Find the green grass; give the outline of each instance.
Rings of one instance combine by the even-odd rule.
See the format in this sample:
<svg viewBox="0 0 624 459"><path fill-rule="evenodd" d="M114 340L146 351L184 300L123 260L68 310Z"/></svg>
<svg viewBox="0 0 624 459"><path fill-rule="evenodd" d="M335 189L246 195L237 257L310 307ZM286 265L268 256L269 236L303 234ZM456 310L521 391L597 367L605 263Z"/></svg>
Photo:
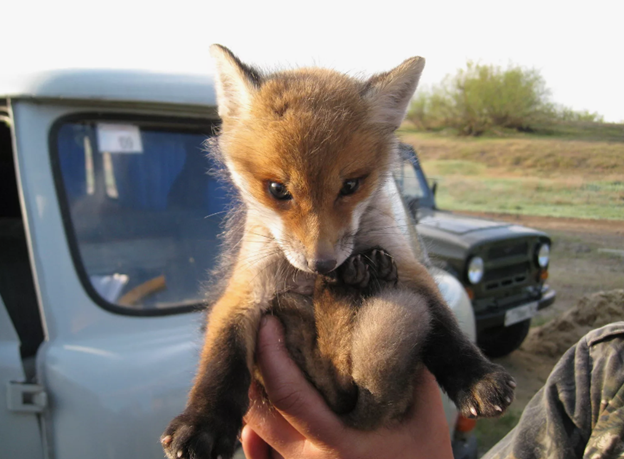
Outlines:
<svg viewBox="0 0 624 459"><path fill-rule="evenodd" d="M558 217L585 218L624 220L624 182L610 181L595 181L577 183L563 180L529 177L511 177L496 178L488 176L469 176L447 175L438 177L438 190L436 198L438 206L443 209L532 215ZM428 163L423 163L426 171Z"/></svg>
<svg viewBox="0 0 624 459"><path fill-rule="evenodd" d="M531 328L539 327L540 326L544 325L549 322L553 319L553 317L541 314L538 313L536 316L534 316L531 322Z"/></svg>
<svg viewBox="0 0 624 459"><path fill-rule="evenodd" d="M509 408L504 415L499 418L491 419L479 419L475 429L475 433L478 442L479 458L483 455L502 439L510 430L516 426L521 416L521 411Z"/></svg>
<svg viewBox="0 0 624 459"><path fill-rule="evenodd" d="M472 161L462 160L435 160L431 161L427 161L425 168L428 177L433 178L439 176L461 175L464 176L482 176L486 171L487 167L483 164Z"/></svg>

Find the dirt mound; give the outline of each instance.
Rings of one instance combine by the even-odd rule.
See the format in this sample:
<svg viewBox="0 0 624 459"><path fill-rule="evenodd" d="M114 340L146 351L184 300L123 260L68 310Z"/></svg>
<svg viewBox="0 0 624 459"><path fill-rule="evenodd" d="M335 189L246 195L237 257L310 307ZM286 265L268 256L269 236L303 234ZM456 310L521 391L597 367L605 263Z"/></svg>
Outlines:
<svg viewBox="0 0 624 459"><path fill-rule="evenodd" d="M589 331L613 322L624 320L624 290L618 289L585 296L571 309L542 326L534 328L521 348L535 354L555 358L559 357Z"/></svg>

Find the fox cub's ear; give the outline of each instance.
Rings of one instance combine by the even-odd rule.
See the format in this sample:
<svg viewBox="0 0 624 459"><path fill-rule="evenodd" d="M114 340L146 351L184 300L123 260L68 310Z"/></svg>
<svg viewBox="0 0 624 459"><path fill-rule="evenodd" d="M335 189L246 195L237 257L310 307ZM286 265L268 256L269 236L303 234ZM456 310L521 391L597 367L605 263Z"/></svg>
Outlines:
<svg viewBox="0 0 624 459"><path fill-rule="evenodd" d="M218 108L218 113L221 118L235 118L241 116L248 110L252 96L259 87L262 81L262 77L259 71L243 63L227 48L221 45L213 44L210 48L211 55L216 60L217 73L216 84Z"/></svg>
<svg viewBox="0 0 624 459"><path fill-rule="evenodd" d="M421 57L412 57L390 71L372 76L366 83L363 96L371 102L372 118L373 123L383 124L396 130L403 120L408 108L409 103L416 89L421 74L425 64L425 59Z"/></svg>

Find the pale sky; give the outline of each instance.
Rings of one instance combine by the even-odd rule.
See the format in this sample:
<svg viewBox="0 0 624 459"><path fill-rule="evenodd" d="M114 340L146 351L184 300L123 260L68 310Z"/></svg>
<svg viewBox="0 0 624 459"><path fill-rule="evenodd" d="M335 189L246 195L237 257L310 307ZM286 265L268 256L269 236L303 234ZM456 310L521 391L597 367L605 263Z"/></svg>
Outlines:
<svg viewBox="0 0 624 459"><path fill-rule="evenodd" d="M518 64L540 70L556 102L578 109L596 111L612 122L624 121L624 1L487 1L483 0L410 2L389 0L350 2L318 0L298 1L110 0L99 2L91 0L3 0L1 9L3 46L0 73L60 68L127 68L174 72L212 73L213 69L208 50L209 45L216 42L227 46L244 61L268 68L321 65L356 74L367 74L390 69L409 56L420 55L428 60L421 82L425 84L437 83L446 75L465 65L468 59L490 64Z"/></svg>

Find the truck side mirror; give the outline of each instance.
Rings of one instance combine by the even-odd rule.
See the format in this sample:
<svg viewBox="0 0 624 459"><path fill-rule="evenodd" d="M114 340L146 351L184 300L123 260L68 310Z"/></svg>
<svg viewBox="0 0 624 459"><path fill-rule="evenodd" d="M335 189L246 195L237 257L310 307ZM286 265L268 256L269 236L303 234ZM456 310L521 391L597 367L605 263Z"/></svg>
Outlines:
<svg viewBox="0 0 624 459"><path fill-rule="evenodd" d="M438 185L437 181L433 181L433 183L431 189L432 193L435 198L437 190L437 185Z"/></svg>

